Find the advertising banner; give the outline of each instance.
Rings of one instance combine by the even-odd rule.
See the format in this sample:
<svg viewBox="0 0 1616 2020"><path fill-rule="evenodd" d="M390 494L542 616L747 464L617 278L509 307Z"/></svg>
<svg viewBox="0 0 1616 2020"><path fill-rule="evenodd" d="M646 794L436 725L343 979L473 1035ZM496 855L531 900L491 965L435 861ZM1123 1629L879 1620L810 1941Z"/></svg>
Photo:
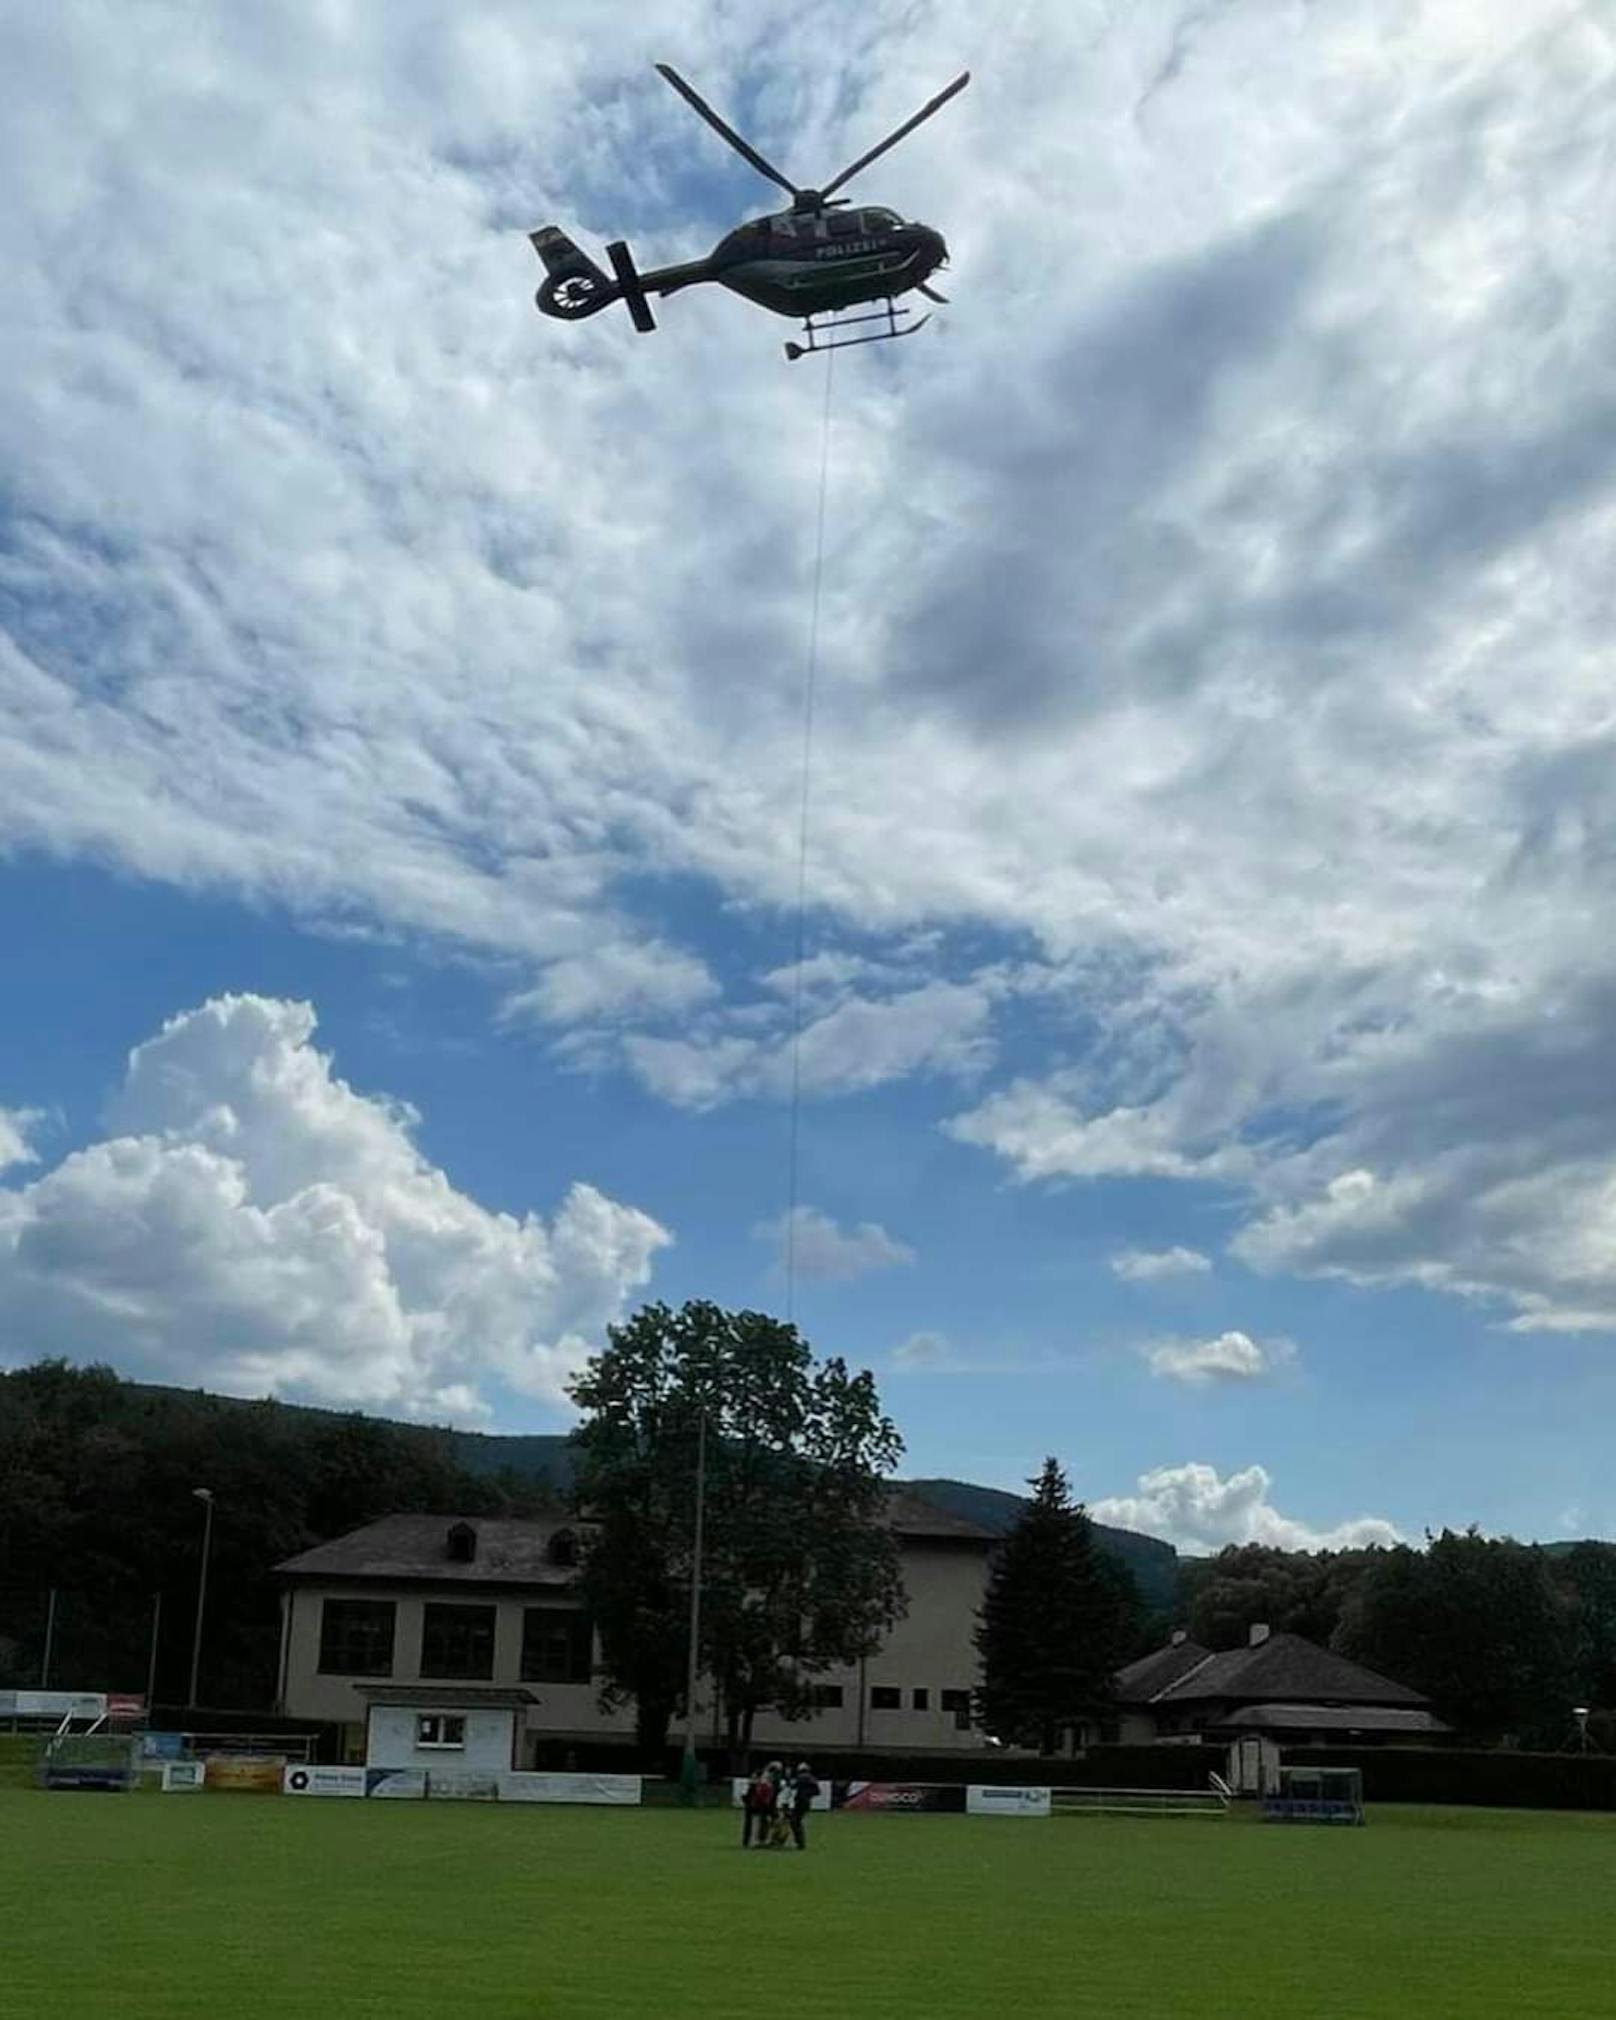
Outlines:
<svg viewBox="0 0 1616 2020"><path fill-rule="evenodd" d="M149 1731L141 1735L140 1743L143 1757L152 1760L177 1759L184 1753L184 1735L177 1732L161 1732Z"/></svg>
<svg viewBox="0 0 1616 2020"><path fill-rule="evenodd" d="M846 1810L904 1813L960 1813L965 1809L965 1789L963 1785L870 1782L855 1780L836 1785L835 1807Z"/></svg>
<svg viewBox="0 0 1616 2020"><path fill-rule="evenodd" d="M108 1701L104 1694L83 1692L36 1690L0 1691L0 1716L60 1719L96 1719L105 1715Z"/></svg>
<svg viewBox="0 0 1616 2020"><path fill-rule="evenodd" d="M423 1799L426 1794L426 1773L422 1769L367 1767L364 1771L366 1797L393 1799Z"/></svg>
<svg viewBox="0 0 1616 2020"><path fill-rule="evenodd" d="M289 1795L354 1798L362 1798L367 1794L366 1782L367 1770L361 1766L336 1766L298 1765L285 1768L282 1781L283 1792Z"/></svg>
<svg viewBox="0 0 1616 2020"><path fill-rule="evenodd" d="M206 1767L205 1786L210 1792L280 1794L285 1760L279 1756L210 1755L205 1757Z"/></svg>
<svg viewBox="0 0 1616 2020"><path fill-rule="evenodd" d="M109 1693L106 1698L107 1718L115 1722L137 1722L146 1716L146 1701L144 1695L123 1693Z"/></svg>
<svg viewBox="0 0 1616 2020"><path fill-rule="evenodd" d="M430 1769L426 1771L426 1793L429 1799L463 1800L492 1802L499 1799L498 1773L478 1773L462 1771Z"/></svg>
<svg viewBox="0 0 1616 2020"><path fill-rule="evenodd" d="M830 1783L822 1781L819 1786L819 1794L812 1800L811 1809L818 1811L829 1811L832 1807L832 1788ZM731 1780L732 1796L732 1807L739 1808L743 1806L745 1791L749 1784L748 1779L744 1777L738 1777Z"/></svg>
<svg viewBox="0 0 1616 2020"><path fill-rule="evenodd" d="M163 1792L195 1792L204 1788L207 1768L203 1761L166 1759L161 1764L161 1788Z"/></svg>
<svg viewBox="0 0 1616 2020"><path fill-rule="evenodd" d="M1052 1792L1049 1787L971 1786L966 1790L966 1808L969 1814L1034 1817L1049 1817L1052 1813Z"/></svg>
<svg viewBox="0 0 1616 2020"><path fill-rule="evenodd" d="M509 1772L498 1776L499 1800L551 1803L618 1805L639 1805L642 1800L642 1777L635 1775L600 1773L565 1773Z"/></svg>

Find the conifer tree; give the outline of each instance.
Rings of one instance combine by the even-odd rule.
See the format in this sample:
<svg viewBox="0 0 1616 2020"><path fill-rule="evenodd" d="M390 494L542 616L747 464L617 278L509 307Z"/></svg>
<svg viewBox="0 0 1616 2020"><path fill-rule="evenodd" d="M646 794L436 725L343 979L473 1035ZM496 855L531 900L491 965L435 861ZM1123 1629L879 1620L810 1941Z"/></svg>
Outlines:
<svg viewBox="0 0 1616 2020"><path fill-rule="evenodd" d="M1049 1457L1035 1483L1033 1498L994 1557L974 1639L983 1669L975 1713L982 1728L1002 1741L1054 1754L1073 1729L1098 1714L1107 1701L1115 1671L1129 1655L1138 1603L1130 1575L1097 1546L1087 1512L1072 1500L1069 1483L1056 1458Z"/></svg>

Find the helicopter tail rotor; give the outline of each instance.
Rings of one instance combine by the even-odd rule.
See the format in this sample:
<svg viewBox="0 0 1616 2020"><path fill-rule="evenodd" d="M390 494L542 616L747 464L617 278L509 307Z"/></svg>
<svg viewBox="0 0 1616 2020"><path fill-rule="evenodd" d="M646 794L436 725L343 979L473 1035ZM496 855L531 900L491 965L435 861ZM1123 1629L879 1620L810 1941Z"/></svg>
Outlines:
<svg viewBox="0 0 1616 2020"><path fill-rule="evenodd" d="M656 327L642 278L624 241L611 242L606 249L615 280L590 258L559 227L546 226L528 235L546 269L546 277L535 297L538 308L547 315L566 320L582 320L617 301L623 300L637 329L645 334Z"/></svg>

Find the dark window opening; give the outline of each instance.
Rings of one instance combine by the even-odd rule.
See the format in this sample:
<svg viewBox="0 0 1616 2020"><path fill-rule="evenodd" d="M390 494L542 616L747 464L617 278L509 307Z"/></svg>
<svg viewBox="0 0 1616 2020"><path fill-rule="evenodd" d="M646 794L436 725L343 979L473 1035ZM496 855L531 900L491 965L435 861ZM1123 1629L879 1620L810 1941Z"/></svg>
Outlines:
<svg viewBox="0 0 1616 2020"><path fill-rule="evenodd" d="M574 1568L579 1560L579 1545L576 1533L568 1528L554 1532L548 1543L547 1554L550 1562L559 1568Z"/></svg>
<svg viewBox="0 0 1616 2020"><path fill-rule="evenodd" d="M421 1748L446 1748L463 1749L465 1742L465 1716L432 1713L418 1715L416 1722L416 1747Z"/></svg>
<svg viewBox="0 0 1616 2020"><path fill-rule="evenodd" d="M872 1710L901 1710L902 1694L899 1688L886 1686L873 1686L870 1692L870 1705Z"/></svg>
<svg viewBox="0 0 1616 2020"><path fill-rule="evenodd" d="M393 1662L396 1606L393 1601L326 1599L322 1607L319 1672L330 1675L387 1677L393 1674Z"/></svg>
<svg viewBox="0 0 1616 2020"><path fill-rule="evenodd" d="M477 1544L476 1530L468 1523L457 1523L448 1530L446 1544L448 1558L453 1562L469 1563L475 1560Z"/></svg>
<svg viewBox="0 0 1616 2020"><path fill-rule="evenodd" d="M814 1710L841 1709L844 1702L844 1691L842 1685L814 1684L810 1691L810 1704Z"/></svg>
<svg viewBox="0 0 1616 2020"><path fill-rule="evenodd" d="M940 1699L940 1707L943 1712L953 1716L956 1730L969 1731L972 1723L972 1694L968 1689L943 1689Z"/></svg>
<svg viewBox="0 0 1616 2020"><path fill-rule="evenodd" d="M912 1709L918 1712L924 1712L929 1710L929 1688L915 1688L912 1694Z"/></svg>
<svg viewBox="0 0 1616 2020"><path fill-rule="evenodd" d="M589 1618L577 1608L531 1607L524 1611L520 1680L554 1683L588 1683L592 1673L592 1628Z"/></svg>
<svg viewBox="0 0 1616 2020"><path fill-rule="evenodd" d="M493 1605L427 1603L424 1608L420 1675L424 1677L487 1681L493 1675L496 1611Z"/></svg>

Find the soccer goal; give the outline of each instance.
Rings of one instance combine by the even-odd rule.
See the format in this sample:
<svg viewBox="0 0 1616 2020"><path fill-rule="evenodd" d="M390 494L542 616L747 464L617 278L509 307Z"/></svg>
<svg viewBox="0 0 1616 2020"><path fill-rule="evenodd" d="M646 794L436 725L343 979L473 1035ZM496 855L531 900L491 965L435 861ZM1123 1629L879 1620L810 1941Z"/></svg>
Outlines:
<svg viewBox="0 0 1616 2020"><path fill-rule="evenodd" d="M89 1734L58 1734L42 1747L39 1769L40 1784L47 1789L77 1789L125 1792L136 1788L140 1764L140 1740L137 1736L101 1731Z"/></svg>

